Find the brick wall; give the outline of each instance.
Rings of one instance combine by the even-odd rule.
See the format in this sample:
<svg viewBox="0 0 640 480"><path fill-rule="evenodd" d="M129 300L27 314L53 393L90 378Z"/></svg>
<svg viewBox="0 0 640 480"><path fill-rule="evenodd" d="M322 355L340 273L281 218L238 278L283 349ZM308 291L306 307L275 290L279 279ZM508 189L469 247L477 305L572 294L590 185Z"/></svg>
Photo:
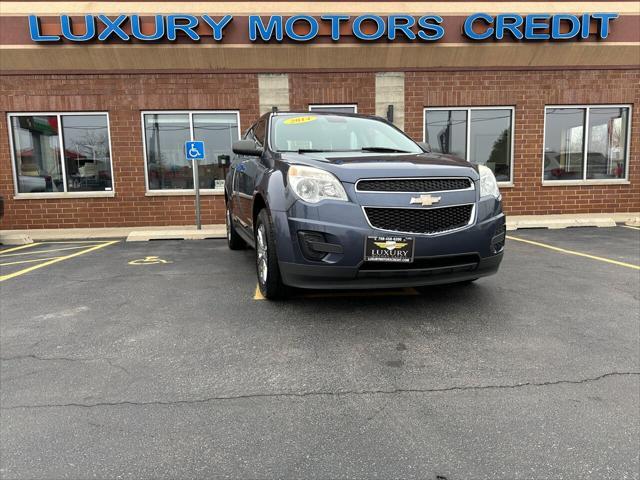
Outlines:
<svg viewBox="0 0 640 480"><path fill-rule="evenodd" d="M160 196L145 196L143 146L141 120L141 110L185 110L189 109L226 110L239 110L242 130L247 128L258 115L258 87L256 75L218 75L214 74L180 75L161 74L157 75L58 75L0 76L0 192L5 197L5 215L0 226L4 229L25 228L91 227L194 224L194 195ZM108 111L110 118L111 143L115 193L115 198L15 199L9 148L7 114L13 112L46 112L52 111ZM202 223L207 224L224 223L224 202L221 196L206 195L202 197Z"/></svg>
<svg viewBox="0 0 640 480"><path fill-rule="evenodd" d="M0 227L4 229L25 228L91 227L194 224L193 195L161 197L145 195L144 166L140 110L239 109L243 130L258 116L259 103L257 74L214 74L186 75L150 74L0 76L0 193L5 197L5 216ZM563 72L407 72L405 78L405 130L416 139L422 140L423 107L428 106L472 106L515 105L514 187L503 188L507 213L517 214L640 211L640 70L584 71ZM112 157L116 197L112 198L84 198L15 200L10 157L6 113L11 112L33 112L108 111L110 116ZM630 163L630 185L602 186L550 187L541 185L544 106L550 104L595 104L624 103L633 105ZM289 76L290 108L307 110L309 104L357 103L359 113L375 113L375 73L294 73ZM224 216L222 196L202 196L203 224L223 223Z"/></svg>
<svg viewBox="0 0 640 480"><path fill-rule="evenodd" d="M640 207L640 70L569 70L565 71L514 71L405 73L405 131L418 140L423 137L423 107L475 106L515 106L514 155L514 186L502 188L506 213L521 214L596 213L603 212L639 212ZM631 104L633 109L631 123L631 148L629 158L629 185L591 186L542 186L544 106L564 104Z"/></svg>

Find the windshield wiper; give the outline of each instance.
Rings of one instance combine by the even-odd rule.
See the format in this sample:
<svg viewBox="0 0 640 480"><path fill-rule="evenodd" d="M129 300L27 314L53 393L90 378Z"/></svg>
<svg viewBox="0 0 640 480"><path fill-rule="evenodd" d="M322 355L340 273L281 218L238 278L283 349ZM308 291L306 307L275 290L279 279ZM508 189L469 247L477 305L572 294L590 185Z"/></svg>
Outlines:
<svg viewBox="0 0 640 480"><path fill-rule="evenodd" d="M308 148L310 149L302 148L304 149L299 149L298 148L297 153L313 153L326 152L331 150L314 149Z"/></svg>
<svg viewBox="0 0 640 480"><path fill-rule="evenodd" d="M361 151L372 152L379 152L400 153L413 153L411 152L394 148L386 147L381 147L371 146L369 147L363 147L362 146Z"/></svg>

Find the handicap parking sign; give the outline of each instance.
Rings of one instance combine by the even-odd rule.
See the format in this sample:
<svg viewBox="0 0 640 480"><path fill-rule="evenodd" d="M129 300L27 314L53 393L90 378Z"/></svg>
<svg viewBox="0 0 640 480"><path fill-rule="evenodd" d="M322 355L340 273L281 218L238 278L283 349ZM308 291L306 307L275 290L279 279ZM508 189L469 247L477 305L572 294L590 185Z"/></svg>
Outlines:
<svg viewBox="0 0 640 480"><path fill-rule="evenodd" d="M186 160L205 160L205 146L203 141L186 141L185 144Z"/></svg>

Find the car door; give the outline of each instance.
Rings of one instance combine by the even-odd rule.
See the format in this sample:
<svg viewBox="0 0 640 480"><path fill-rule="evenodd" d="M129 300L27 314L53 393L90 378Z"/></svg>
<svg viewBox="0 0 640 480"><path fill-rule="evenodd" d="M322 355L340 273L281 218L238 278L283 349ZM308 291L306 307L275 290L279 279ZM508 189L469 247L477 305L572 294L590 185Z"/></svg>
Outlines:
<svg viewBox="0 0 640 480"><path fill-rule="evenodd" d="M266 169L262 161L261 157L253 156L245 156L242 161L237 170L238 184L239 219L243 227L253 236L253 200L257 184ZM255 140L256 144L264 148L265 142L266 126L268 118L266 114L258 121L250 131L247 139Z"/></svg>

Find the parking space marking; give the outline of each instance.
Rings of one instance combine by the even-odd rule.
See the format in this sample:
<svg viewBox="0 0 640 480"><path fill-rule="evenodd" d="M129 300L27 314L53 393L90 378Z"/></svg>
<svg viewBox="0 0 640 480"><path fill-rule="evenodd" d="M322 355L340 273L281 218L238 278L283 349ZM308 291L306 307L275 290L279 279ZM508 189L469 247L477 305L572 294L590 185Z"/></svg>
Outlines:
<svg viewBox="0 0 640 480"><path fill-rule="evenodd" d="M640 227L638 227L627 225L621 225L622 227L635 230L640 230Z"/></svg>
<svg viewBox="0 0 640 480"><path fill-rule="evenodd" d="M0 275L0 282L8 280L41 268L91 252L111 245L119 242L119 240L115 240L91 246L82 250L65 256L57 257L39 264L5 275Z"/></svg>
<svg viewBox="0 0 640 480"><path fill-rule="evenodd" d="M31 255L43 253L49 253L68 250L79 249L87 248L87 245L81 245L79 246L66 247L55 249L41 250L15 253L5 254L0 252L0 258L18 256L27 255ZM39 245L41 244L36 244Z"/></svg>
<svg viewBox="0 0 640 480"><path fill-rule="evenodd" d="M51 260L60 257L49 257L45 258L40 258L36 259L24 260L17 261L5 263L0 263L0 266L7 266L21 264L27 263L31 263Z"/></svg>
<svg viewBox="0 0 640 480"><path fill-rule="evenodd" d="M396 290L366 290L358 291L336 292L326 292L318 291L311 293L304 293L296 297L298 298L328 298L351 297L371 297L394 296L417 296L421 294L414 288L408 287ZM253 299L256 300L265 300L265 298L262 294L258 285L257 284Z"/></svg>
<svg viewBox="0 0 640 480"><path fill-rule="evenodd" d="M597 256L558 247L543 243L507 235L507 239L529 244L566 254L578 256L608 263L637 270L640 270L640 265L636 265L607 258Z"/></svg>
<svg viewBox="0 0 640 480"><path fill-rule="evenodd" d="M9 248L2 250L0 250L0 255L7 253L24 249L39 245L37 244L39 243L30 243L32 244L28 244L15 247Z"/></svg>

